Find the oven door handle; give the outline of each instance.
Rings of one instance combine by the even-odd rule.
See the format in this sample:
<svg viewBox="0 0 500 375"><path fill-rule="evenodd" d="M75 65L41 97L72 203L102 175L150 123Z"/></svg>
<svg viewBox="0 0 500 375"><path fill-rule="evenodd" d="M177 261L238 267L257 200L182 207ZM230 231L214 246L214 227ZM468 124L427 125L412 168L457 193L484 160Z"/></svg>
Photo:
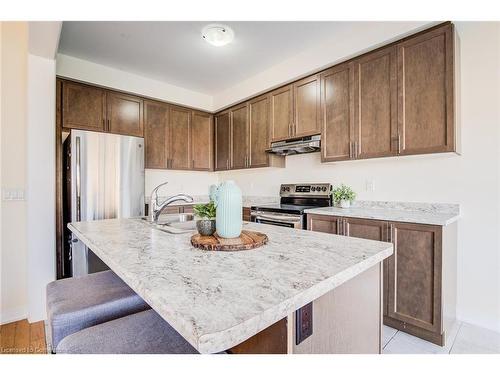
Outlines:
<svg viewBox="0 0 500 375"><path fill-rule="evenodd" d="M296 223L294 222L301 222L302 219L299 217L282 216L278 215L258 214L252 213L251 216L253 216L258 220L271 220Z"/></svg>

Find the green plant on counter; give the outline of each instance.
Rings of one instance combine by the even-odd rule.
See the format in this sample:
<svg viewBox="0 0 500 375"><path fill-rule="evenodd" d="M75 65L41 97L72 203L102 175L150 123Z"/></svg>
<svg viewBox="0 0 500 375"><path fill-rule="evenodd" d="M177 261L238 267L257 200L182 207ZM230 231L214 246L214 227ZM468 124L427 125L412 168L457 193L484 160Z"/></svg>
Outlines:
<svg viewBox="0 0 500 375"><path fill-rule="evenodd" d="M343 200L352 202L355 198L356 197L356 193L350 187L343 184L340 184L342 185L336 188L332 191L334 203L338 203Z"/></svg>
<svg viewBox="0 0 500 375"><path fill-rule="evenodd" d="M215 219L216 215L216 207L214 202L210 201L209 203L203 204L198 204L194 205L193 210L196 216L197 216L201 219L206 219L210 220Z"/></svg>

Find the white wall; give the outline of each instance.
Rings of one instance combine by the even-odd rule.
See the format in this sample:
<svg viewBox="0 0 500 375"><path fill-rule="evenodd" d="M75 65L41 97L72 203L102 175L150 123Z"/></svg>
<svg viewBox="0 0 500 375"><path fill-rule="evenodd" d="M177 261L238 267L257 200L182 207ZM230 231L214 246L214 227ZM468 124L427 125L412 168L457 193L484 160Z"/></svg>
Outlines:
<svg viewBox="0 0 500 375"><path fill-rule="evenodd" d="M26 189L26 127L28 28L26 22L2 22L1 45L2 54L1 71L1 105L2 109L1 118L1 157L2 189ZM2 201L1 214L1 277L0 322L3 323L25 318L27 309L26 234L26 201Z"/></svg>
<svg viewBox="0 0 500 375"><path fill-rule="evenodd" d="M88 82L130 92L149 97L203 110L212 111L213 107L213 98L208 95L189 90L163 82L151 79L106 66L62 54L58 54L56 67L58 75Z"/></svg>
<svg viewBox="0 0 500 375"><path fill-rule="evenodd" d="M219 173L221 179L235 179L245 195L276 195L280 183L311 182L347 183L359 193L359 199L457 203L461 205L462 218L459 223L458 248L458 311L459 319L492 329L500 332L500 244L499 240L500 222L499 177L500 151L500 87L499 83L500 23L480 23L456 22L456 29L461 39L461 103L460 108L462 120L462 156L451 154L378 159L321 164L319 153L287 157L286 169L263 169ZM372 180L375 184L375 192L365 191L365 180ZM372 40L368 32L367 39Z"/></svg>
<svg viewBox="0 0 500 375"><path fill-rule="evenodd" d="M207 172L171 171L147 169L145 175L145 195L149 197L153 189L160 184L164 182L168 182L168 185L162 188L159 192L159 196L168 196L180 193L185 193L191 195L208 195L208 187L212 184L218 184L218 177L217 173L211 172Z"/></svg>
<svg viewBox="0 0 500 375"><path fill-rule="evenodd" d="M28 101L27 170L28 174L27 189L28 208L27 215L27 278L28 319L32 322L46 319L45 285L55 279L55 155L55 60L28 54Z"/></svg>

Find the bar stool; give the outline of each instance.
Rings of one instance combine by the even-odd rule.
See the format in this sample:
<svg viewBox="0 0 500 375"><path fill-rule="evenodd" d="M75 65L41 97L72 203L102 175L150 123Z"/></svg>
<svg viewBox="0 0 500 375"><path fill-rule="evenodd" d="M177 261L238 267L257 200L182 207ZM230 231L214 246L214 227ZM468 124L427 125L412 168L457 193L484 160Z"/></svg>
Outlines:
<svg viewBox="0 0 500 375"><path fill-rule="evenodd" d="M49 283L46 288L47 300L47 310L51 345L51 349L55 350L61 340L65 337L86 328L131 314L150 309L146 302L141 298L113 272L109 270L84 276L59 280Z"/></svg>
<svg viewBox="0 0 500 375"><path fill-rule="evenodd" d="M56 354L200 354L187 341L152 309L130 315L85 329L70 335L61 340L56 349Z"/></svg>

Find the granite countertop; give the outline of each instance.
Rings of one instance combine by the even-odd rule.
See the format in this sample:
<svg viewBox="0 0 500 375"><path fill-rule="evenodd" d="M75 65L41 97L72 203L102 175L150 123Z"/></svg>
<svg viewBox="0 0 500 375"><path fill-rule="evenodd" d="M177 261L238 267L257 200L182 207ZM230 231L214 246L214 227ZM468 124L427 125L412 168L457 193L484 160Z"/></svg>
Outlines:
<svg viewBox="0 0 500 375"><path fill-rule="evenodd" d="M242 342L312 301L392 255L393 244L253 223L246 224L244 229L265 232L269 238L269 244L257 249L237 252L209 252L193 248L190 244L191 233L174 235L152 228L148 223L138 219L113 219L68 224L68 228L188 341L201 353L213 353L228 349Z"/></svg>
<svg viewBox="0 0 500 375"><path fill-rule="evenodd" d="M458 220L460 216L459 205L455 204L412 203L401 202L358 201L350 208L327 207L304 210L308 214L314 214L346 217L370 219L389 221L446 226Z"/></svg>

